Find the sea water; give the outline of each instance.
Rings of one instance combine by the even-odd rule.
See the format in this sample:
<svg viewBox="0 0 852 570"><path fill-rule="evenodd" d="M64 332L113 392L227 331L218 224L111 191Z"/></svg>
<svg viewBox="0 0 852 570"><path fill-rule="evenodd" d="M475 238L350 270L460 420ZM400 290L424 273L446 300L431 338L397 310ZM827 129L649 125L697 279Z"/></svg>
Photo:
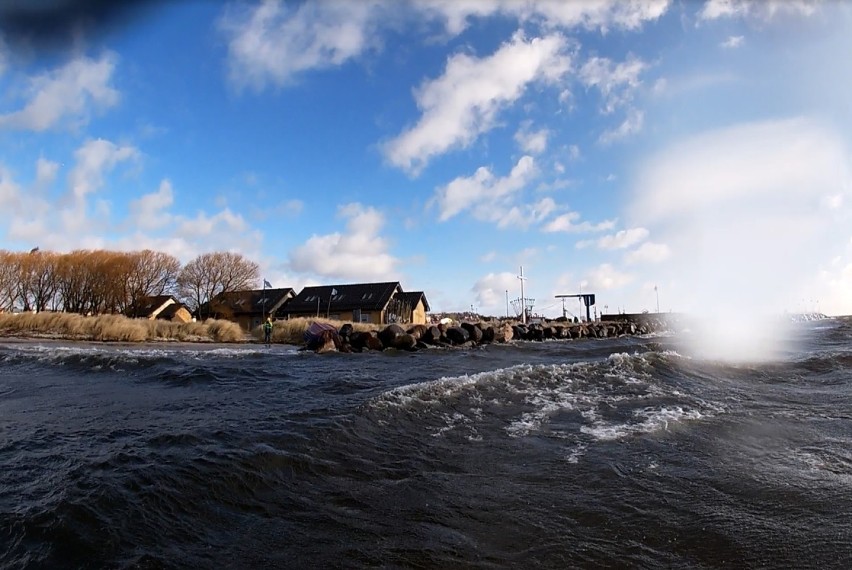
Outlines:
<svg viewBox="0 0 852 570"><path fill-rule="evenodd" d="M585 567L699 568L852 568L852 321L835 319L796 325L791 348L771 362L731 362L693 355L671 336L512 343L469 349L316 355L285 346L160 344L133 345L0 340L0 568L562 568Z"/></svg>

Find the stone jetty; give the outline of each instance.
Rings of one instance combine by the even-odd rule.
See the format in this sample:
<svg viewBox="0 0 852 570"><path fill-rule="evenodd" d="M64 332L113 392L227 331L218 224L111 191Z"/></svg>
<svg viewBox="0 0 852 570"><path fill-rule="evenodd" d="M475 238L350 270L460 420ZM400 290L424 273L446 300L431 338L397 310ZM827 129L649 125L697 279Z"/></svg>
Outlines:
<svg viewBox="0 0 852 570"><path fill-rule="evenodd" d="M406 327L394 323L378 331L356 331L351 324L345 324L335 332L328 330L315 338L307 339L305 349L320 353L332 351L353 352L390 349L412 351L432 347L470 347L493 343L504 343L515 340L532 341L559 340L576 340L590 338L607 338L628 335L639 335L668 329L668 324L665 319L645 318L636 321L628 319L599 321L585 323L551 322L524 324L501 322L463 322L455 324L410 325Z"/></svg>

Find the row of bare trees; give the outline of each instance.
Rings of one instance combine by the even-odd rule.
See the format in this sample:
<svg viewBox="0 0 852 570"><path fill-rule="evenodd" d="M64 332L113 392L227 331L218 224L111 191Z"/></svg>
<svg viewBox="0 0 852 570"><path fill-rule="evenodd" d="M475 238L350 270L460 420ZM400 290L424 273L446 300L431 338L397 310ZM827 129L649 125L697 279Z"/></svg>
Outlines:
<svg viewBox="0 0 852 570"><path fill-rule="evenodd" d="M195 310L220 293L255 288L259 279L259 265L238 254L227 252L208 253L200 255L182 267L178 259L168 254L149 250L130 252L119 252L100 250L76 250L66 254L34 250L30 252L13 252L0 250L0 311L40 311L51 310L88 314L123 313L144 296L173 295Z"/></svg>

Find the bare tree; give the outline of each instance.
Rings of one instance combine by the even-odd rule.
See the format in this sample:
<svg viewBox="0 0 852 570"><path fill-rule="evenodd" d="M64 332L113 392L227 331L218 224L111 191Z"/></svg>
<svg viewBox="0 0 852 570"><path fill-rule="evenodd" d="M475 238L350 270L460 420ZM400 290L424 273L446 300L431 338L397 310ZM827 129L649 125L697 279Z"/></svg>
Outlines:
<svg viewBox="0 0 852 570"><path fill-rule="evenodd" d="M19 275L18 268L18 260L19 254L4 250L0 250L0 312L9 311L13 310L17 298L18 288L17 283Z"/></svg>
<svg viewBox="0 0 852 570"><path fill-rule="evenodd" d="M91 264L92 252L81 250L77 250L72 252L60 255L57 265L57 278L58 284L57 293L64 311L85 314L89 309L88 302L91 283Z"/></svg>
<svg viewBox="0 0 852 570"><path fill-rule="evenodd" d="M25 284L26 290L24 302L25 308L40 312L55 306L53 302L57 291L57 274L56 270L58 258L57 254L50 252L45 252L34 250L29 253L20 255L20 281Z"/></svg>
<svg viewBox="0 0 852 570"><path fill-rule="evenodd" d="M258 264L245 258L240 254L229 252L215 252L200 255L188 263L181 272L178 278L178 288L187 303L194 309L199 310L199 315L202 319L209 317L209 310L205 310L206 304L218 294L252 288L256 285L260 275Z"/></svg>
<svg viewBox="0 0 852 570"><path fill-rule="evenodd" d="M132 270L128 280L130 302L133 303L144 297L175 293L177 278L181 269L179 260L173 256L165 253L148 250L130 253Z"/></svg>

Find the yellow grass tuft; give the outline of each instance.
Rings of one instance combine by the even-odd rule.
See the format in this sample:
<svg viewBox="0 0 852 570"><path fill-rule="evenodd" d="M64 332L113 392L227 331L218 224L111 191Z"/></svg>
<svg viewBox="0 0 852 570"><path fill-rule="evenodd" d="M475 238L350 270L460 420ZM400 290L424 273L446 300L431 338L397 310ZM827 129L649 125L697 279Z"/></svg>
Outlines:
<svg viewBox="0 0 852 570"><path fill-rule="evenodd" d="M73 313L41 312L43 313L0 314L0 336L32 336L81 340L131 342L163 341L216 342L228 343L245 341L245 336L237 324L227 321L209 320L202 323L178 323L140 319L133 319L120 315L85 316Z"/></svg>

